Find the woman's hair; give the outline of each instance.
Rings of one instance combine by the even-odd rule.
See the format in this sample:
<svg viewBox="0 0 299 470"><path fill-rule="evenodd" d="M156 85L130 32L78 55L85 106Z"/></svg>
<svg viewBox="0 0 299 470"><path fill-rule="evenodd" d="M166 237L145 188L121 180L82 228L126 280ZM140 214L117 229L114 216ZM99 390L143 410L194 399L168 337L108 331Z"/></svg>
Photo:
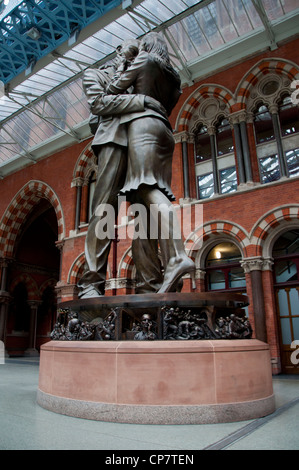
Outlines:
<svg viewBox="0 0 299 470"><path fill-rule="evenodd" d="M143 37L140 42L140 50L143 50L157 56L157 58L163 61L166 65L170 65L170 61L166 42L162 36L158 33L150 32Z"/></svg>
<svg viewBox="0 0 299 470"><path fill-rule="evenodd" d="M167 44L164 38L158 33L154 32L150 32L143 37L140 42L139 50L148 52L151 56L165 68L175 82L177 87L180 88L181 81L179 75L171 65L168 51Z"/></svg>

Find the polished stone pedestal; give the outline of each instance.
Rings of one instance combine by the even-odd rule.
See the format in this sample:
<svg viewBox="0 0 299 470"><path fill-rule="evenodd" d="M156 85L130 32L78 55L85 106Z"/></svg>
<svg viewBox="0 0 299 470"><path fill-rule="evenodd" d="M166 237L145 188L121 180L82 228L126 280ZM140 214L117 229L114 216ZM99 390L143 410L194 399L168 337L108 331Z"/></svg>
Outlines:
<svg viewBox="0 0 299 470"><path fill-rule="evenodd" d="M269 345L254 339L247 340L131 341L52 341L41 346L39 384L37 399L39 405L54 412L80 418L123 423L158 424L197 424L229 422L254 419L270 414L274 411L274 404Z"/></svg>

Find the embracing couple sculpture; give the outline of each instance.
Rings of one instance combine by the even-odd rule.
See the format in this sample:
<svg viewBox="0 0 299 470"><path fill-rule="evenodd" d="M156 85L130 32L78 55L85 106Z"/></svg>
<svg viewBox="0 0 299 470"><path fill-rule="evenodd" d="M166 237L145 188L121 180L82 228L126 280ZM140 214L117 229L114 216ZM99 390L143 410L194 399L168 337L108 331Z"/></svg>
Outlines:
<svg viewBox="0 0 299 470"><path fill-rule="evenodd" d="M178 282L184 274L195 272L195 266L192 260L186 255L176 216L171 201L175 199L171 190L172 157L174 148L174 139L168 117L181 95L180 78L170 64L166 43L159 33L149 33L139 42L135 40L127 40L117 48L117 60L99 69L86 69L83 79L83 85L92 114L99 117L92 144L92 148L98 159L98 175L92 203L92 214L85 242L85 250L86 264L84 273L78 284L80 291L79 298L104 296L107 265L111 242L111 238L98 239L95 229L100 217L97 208L104 204L111 204L117 212L119 195L124 195L129 202L143 204L147 210L147 217L150 217L150 208L154 205L160 209L155 222L158 224L158 239L137 237L132 240L132 255L136 270L136 293L145 293L156 292L160 293L176 291ZM164 277L162 273L158 255L159 244L164 267ZM167 226L169 237L162 237L163 230Z"/></svg>

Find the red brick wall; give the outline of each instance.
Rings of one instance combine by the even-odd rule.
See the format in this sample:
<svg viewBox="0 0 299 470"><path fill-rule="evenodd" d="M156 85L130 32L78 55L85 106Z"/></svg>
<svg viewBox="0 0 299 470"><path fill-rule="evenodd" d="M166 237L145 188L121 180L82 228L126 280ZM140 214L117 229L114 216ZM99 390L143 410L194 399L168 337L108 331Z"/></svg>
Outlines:
<svg viewBox="0 0 299 470"><path fill-rule="evenodd" d="M88 142L86 141L71 146L17 172L1 180L0 217L1 219L11 201L22 187L31 180L45 181L53 190L61 203L65 225L65 234L66 238L63 243L61 266L61 282L67 283L71 267L76 259L84 250L84 236L69 238L69 232L74 229L76 204L76 189L71 187L74 168L80 154L85 149ZM239 225L248 233L267 212L284 205L299 203L299 179L280 181L274 185L261 186L245 191L200 202L203 209L203 222L207 223L211 221L226 221ZM170 118L172 127L176 127L176 119L189 96L202 84L211 83L225 87L233 94L241 80L256 63L262 59L280 57L298 63L299 38L273 50L258 54L243 61L196 82L190 87L185 88ZM273 358L279 358L279 349L275 311L275 301L273 292L272 275L270 271L265 271L263 275L268 340L271 345L271 353ZM175 149L173 159L173 171L172 188L177 200L184 196L182 153L181 143L177 143ZM259 176L252 124L247 126L254 182L259 182ZM190 196L195 199L196 193L193 145L188 143L189 165ZM118 265L130 243L122 240L118 245ZM255 247L249 247L246 256L256 256ZM245 275L248 279L247 288L248 295L252 298L249 275ZM197 280L198 290L202 291L204 287L204 280ZM188 280L184 286L184 291L190 291L191 287ZM122 288L117 293L128 293L128 289ZM112 270L113 262L111 253L109 263ZM250 305L249 312L251 317L254 316Z"/></svg>

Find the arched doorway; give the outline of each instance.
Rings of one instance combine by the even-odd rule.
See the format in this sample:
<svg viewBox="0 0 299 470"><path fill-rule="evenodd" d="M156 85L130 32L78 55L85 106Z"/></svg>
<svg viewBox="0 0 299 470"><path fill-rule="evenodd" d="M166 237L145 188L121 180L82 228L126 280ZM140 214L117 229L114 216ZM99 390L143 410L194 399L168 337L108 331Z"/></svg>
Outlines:
<svg viewBox="0 0 299 470"><path fill-rule="evenodd" d="M280 341L282 368L282 373L299 374L299 366L294 359L292 344L294 341L299 340L299 229L295 229L283 233L276 241L273 247L274 271L274 283L276 298L276 303L278 322L278 327L280 335Z"/></svg>
<svg viewBox="0 0 299 470"><path fill-rule="evenodd" d="M10 355L22 355L26 352L38 351L41 344L49 340L52 324L52 313L56 303L54 287L59 280L60 260L60 254L56 244L58 237L58 225L55 210L48 200L42 198L31 210L21 228L15 240L13 261L9 264L8 289L12 297L12 301L8 308L8 312L5 344L7 351Z"/></svg>

